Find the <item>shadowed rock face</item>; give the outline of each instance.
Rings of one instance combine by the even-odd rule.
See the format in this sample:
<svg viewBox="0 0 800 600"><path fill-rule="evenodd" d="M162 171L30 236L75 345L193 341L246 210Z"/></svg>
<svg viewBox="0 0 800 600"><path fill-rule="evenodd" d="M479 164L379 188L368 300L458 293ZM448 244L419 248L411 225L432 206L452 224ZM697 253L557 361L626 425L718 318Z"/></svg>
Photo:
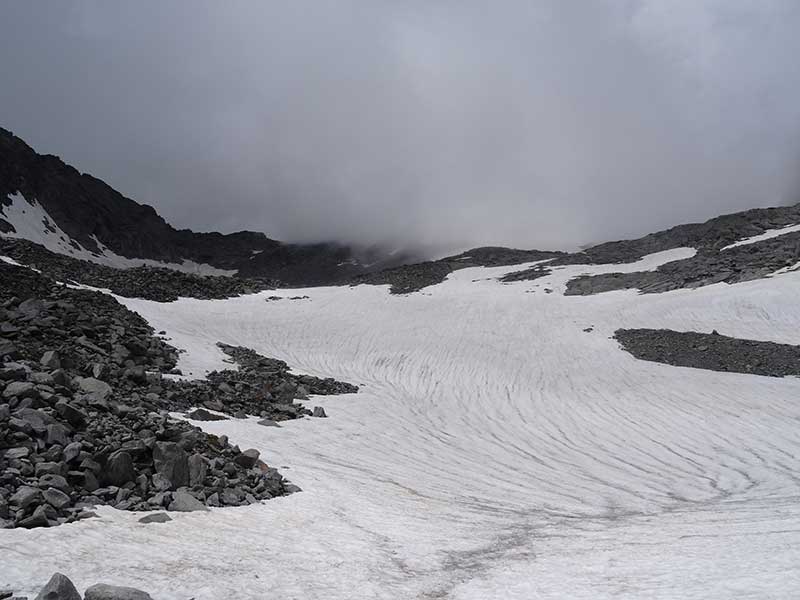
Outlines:
<svg viewBox="0 0 800 600"><path fill-rule="evenodd" d="M640 359L677 366L778 377L793 375L800 376L800 346L735 338L712 333L684 332L662 329L620 329L615 332L615 337L626 351Z"/></svg>
<svg viewBox="0 0 800 600"><path fill-rule="evenodd" d="M288 285L305 285L341 282L356 275L409 261L410 255L397 255L390 257L378 250L364 251L333 243L299 245L283 243L267 238L264 234L246 231L231 234L201 233L173 228L150 206L140 204L124 196L100 180L79 172L53 155L39 155L22 140L0 127L0 203L8 205L8 195L20 193L27 199L35 199L70 238L90 251L99 252L94 236L115 253L128 258L141 258L172 262L180 262L185 259L227 270L237 270L241 276L278 279ZM0 217L0 233L14 230L9 222Z"/></svg>

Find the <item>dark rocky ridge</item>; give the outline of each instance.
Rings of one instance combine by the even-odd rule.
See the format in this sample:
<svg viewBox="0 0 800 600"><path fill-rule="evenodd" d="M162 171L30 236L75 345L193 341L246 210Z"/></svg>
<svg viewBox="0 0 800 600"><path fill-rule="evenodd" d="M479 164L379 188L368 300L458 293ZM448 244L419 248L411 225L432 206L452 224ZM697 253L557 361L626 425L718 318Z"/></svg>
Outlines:
<svg viewBox="0 0 800 600"><path fill-rule="evenodd" d="M496 247L484 247L473 249L458 255L448 257L438 260L400 266L355 278L354 284L364 283L374 285L391 284L390 292L394 294L403 294L418 291L426 287L440 283L451 273L457 270L470 267L497 267L544 260L562 256L565 253L552 251L524 250Z"/></svg>
<svg viewBox="0 0 800 600"><path fill-rule="evenodd" d="M732 284L766 277L780 269L790 267L800 262L800 231L721 251L714 248L703 248L693 257L664 264L655 270L627 273L612 273L578 277L568 282L565 295L585 295L621 289L638 289L643 293L656 293L684 288L695 288L722 282Z"/></svg>
<svg viewBox="0 0 800 600"><path fill-rule="evenodd" d="M67 288L32 270L0 263L0 528L50 526L90 516L86 509L98 504L109 504L123 510L204 510L206 506L240 506L297 490L261 460L257 451L233 447L226 438L209 435L186 422L171 418L168 413L202 406L236 418L255 414L268 420L265 424L312 415L325 416L318 406L312 411L293 401L314 394L352 393L357 387L333 380L291 374L285 362L260 356L251 350L228 346L221 347L241 368L212 373L206 381L173 380L162 375L175 369L178 352L158 337L140 316L126 309L107 294Z"/></svg>
<svg viewBox="0 0 800 600"><path fill-rule="evenodd" d="M5 129L0 128L0 203L5 203L9 195L19 192L27 199L35 199L70 238L92 252L99 251L93 235L114 252L124 257L150 259L175 263L186 259L224 269L237 270L240 276L273 279L292 286L341 283L359 274L410 261L409 254L390 256L378 249L356 249L333 243L323 243L302 245L282 243L268 238L263 234L247 231L224 235L219 233L198 233L188 230L176 230L160 217L152 207L140 204L124 196L99 179L79 172L55 156L38 154L23 141ZM0 217L0 232L9 232L12 226Z"/></svg>
<svg viewBox="0 0 800 600"><path fill-rule="evenodd" d="M615 332L615 337L624 349L639 359L677 366L775 377L800 376L800 346L728 337L717 333L681 332L664 329L620 329Z"/></svg>

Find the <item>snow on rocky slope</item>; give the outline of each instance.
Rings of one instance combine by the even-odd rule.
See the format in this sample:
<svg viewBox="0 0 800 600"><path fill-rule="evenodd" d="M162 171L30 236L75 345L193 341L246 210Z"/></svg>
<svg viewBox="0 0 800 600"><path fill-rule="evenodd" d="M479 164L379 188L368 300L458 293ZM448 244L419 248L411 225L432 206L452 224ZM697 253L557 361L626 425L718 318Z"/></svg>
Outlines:
<svg viewBox="0 0 800 600"><path fill-rule="evenodd" d="M131 259L116 254L95 237L92 238L100 252L90 251L74 240L57 225L55 221L35 199L29 200L19 193L8 195L8 205L0 204L0 217L12 228L0 234L5 237L28 240L41 245L50 251L114 268L129 268L141 266L150 266L168 268L179 271L201 275L231 276L236 274L237 270L226 270L184 259L181 263L171 263L148 259Z"/></svg>
<svg viewBox="0 0 800 600"><path fill-rule="evenodd" d="M275 598L630 599L796 598L800 592L800 402L800 381L674 367L636 360L610 338L618 327L710 331L745 338L798 344L800 273L789 272L767 279L646 295L629 290L590 296L563 296L567 280L575 276L624 270L639 271L694 254L694 249L675 249L624 265L557 267L543 278L503 285L496 278L518 267L460 269L443 283L409 296L390 295L384 286L304 288L305 300L266 302L267 293L213 301L183 299L168 304L120 298L185 350L179 367L196 375L223 365L217 341L241 345L284 360L301 372L340 378L363 386L358 394L312 401L326 406L330 419L292 422L278 429L258 426L255 419L201 423L210 432L227 434L242 447L256 447L271 465L281 467L305 492L256 506L176 515L173 523L137 524L138 515L101 508L100 518L52 529L12 530L0 536L3 575L15 589L34 589L56 570L68 573L79 588L114 573L115 584L138 586L163 599Z"/></svg>

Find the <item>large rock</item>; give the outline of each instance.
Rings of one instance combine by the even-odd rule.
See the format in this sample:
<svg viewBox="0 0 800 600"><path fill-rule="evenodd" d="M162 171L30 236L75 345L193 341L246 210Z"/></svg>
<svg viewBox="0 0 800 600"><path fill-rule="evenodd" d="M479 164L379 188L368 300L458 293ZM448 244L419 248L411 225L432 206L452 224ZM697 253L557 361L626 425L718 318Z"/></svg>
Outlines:
<svg viewBox="0 0 800 600"><path fill-rule="evenodd" d="M258 450L254 449L248 449L237 455L234 461L241 466L247 468L251 468L257 464L260 454Z"/></svg>
<svg viewBox="0 0 800 600"><path fill-rule="evenodd" d="M174 492L172 501L168 507L169 511L185 512L202 511L208 510L206 506L199 500L187 492L183 491Z"/></svg>
<svg viewBox="0 0 800 600"><path fill-rule="evenodd" d="M193 454L189 459L189 482L192 487L203 485L207 471L207 460L200 454Z"/></svg>
<svg viewBox="0 0 800 600"><path fill-rule="evenodd" d="M8 398L12 398L16 397L21 398L28 398L26 397L34 398L38 397L38 393L33 383L21 381L13 381L7 385L3 393L3 397Z"/></svg>
<svg viewBox="0 0 800 600"><path fill-rule="evenodd" d="M28 486L22 486L10 497L9 502L12 505L23 509L35 502L39 501L41 498L41 490Z"/></svg>
<svg viewBox="0 0 800 600"><path fill-rule="evenodd" d="M55 573L48 582L37 595L35 600L81 600L81 596L70 580L64 575L59 573Z"/></svg>
<svg viewBox="0 0 800 600"><path fill-rule="evenodd" d="M112 392L111 386L107 383L98 379L90 377L85 378L78 378L78 384L80 389L83 393L90 394L96 398L103 400L107 399Z"/></svg>
<svg viewBox="0 0 800 600"><path fill-rule="evenodd" d="M173 442L157 442L153 450L153 458L156 471L171 483L171 489L175 490L177 488L189 485L189 473L188 454L179 446Z"/></svg>
<svg viewBox="0 0 800 600"><path fill-rule="evenodd" d="M151 596L145 592L131 587L115 586L104 584L97 584L90 587L86 590L84 600L153 600Z"/></svg>
<svg viewBox="0 0 800 600"><path fill-rule="evenodd" d="M70 504L70 497L63 492L54 488L49 488L43 492L43 494L45 501L56 509L60 509Z"/></svg>
<svg viewBox="0 0 800 600"><path fill-rule="evenodd" d="M44 353L40 360L40 364L44 367L51 370L55 370L61 368L61 361L59 352L55 350L51 350Z"/></svg>
<svg viewBox="0 0 800 600"><path fill-rule="evenodd" d="M136 474L132 457L127 451L116 451L110 455L106 463L106 467L103 474L105 482L112 485L119 486L123 486L127 483L132 481L136 478Z"/></svg>

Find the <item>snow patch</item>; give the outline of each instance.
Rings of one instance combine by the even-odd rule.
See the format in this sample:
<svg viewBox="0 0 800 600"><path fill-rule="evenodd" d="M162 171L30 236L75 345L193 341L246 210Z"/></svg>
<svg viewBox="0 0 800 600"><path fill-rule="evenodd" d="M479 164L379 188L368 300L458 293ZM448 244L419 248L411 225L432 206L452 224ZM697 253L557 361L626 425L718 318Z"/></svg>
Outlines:
<svg viewBox="0 0 800 600"><path fill-rule="evenodd" d="M790 225L780 228L768 230L761 234L743 239L721 248L721 252L732 248L751 244L785 235L791 233L800 231L800 224Z"/></svg>
<svg viewBox="0 0 800 600"><path fill-rule="evenodd" d="M132 259L118 255L108 248L93 235L92 239L97 243L100 252L96 253L87 249L71 238L61 229L36 200L28 200L18 193L7 197L12 201L9 206L0 205L0 215L14 227L15 231L0 234L5 237L28 240L41 245L53 252L115 268L130 268L144 266L167 268L183 272L201 275L231 276L236 274L237 270L226 270L184 259L181 263L170 263L148 259Z"/></svg>

